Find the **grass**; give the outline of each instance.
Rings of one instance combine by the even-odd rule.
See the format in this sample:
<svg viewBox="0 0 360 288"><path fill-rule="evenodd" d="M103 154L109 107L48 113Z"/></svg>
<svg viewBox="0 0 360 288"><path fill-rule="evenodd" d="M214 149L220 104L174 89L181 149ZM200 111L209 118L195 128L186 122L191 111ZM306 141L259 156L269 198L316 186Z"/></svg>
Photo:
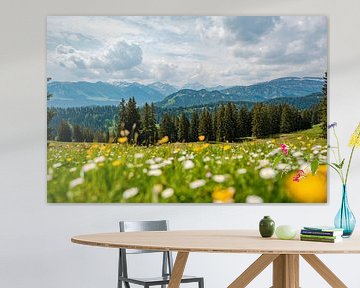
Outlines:
<svg viewBox="0 0 360 288"><path fill-rule="evenodd" d="M225 203L261 202L274 203L286 203L299 201L289 195L285 184L290 175L304 165L303 155L307 154L312 157L317 157L323 162L326 158L326 139L319 137L321 130L317 125L311 129L291 134L283 134L270 139L262 139L238 143L222 143L210 144L201 142L195 143L171 143L149 147L135 146L123 144L72 143L48 142L48 202L59 203L202 203L220 202ZM273 167L272 163L279 153L279 143L287 143L290 153L277 167Z"/></svg>

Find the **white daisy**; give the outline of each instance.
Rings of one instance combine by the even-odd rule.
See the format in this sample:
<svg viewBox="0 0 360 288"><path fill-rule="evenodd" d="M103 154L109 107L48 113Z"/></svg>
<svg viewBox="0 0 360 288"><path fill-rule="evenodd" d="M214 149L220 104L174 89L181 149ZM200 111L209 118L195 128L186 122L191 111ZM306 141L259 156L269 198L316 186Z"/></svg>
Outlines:
<svg viewBox="0 0 360 288"><path fill-rule="evenodd" d="M254 195L250 195L246 197L246 203L252 204L256 204L263 203L263 199L261 197Z"/></svg>
<svg viewBox="0 0 360 288"><path fill-rule="evenodd" d="M133 197L137 195L139 193L139 189L137 187L133 187L133 188L128 189L124 191L122 196L123 196L124 199L128 199Z"/></svg>
<svg viewBox="0 0 360 288"><path fill-rule="evenodd" d="M237 174L242 175L242 174L246 174L247 173L247 169L245 168L241 168L237 170Z"/></svg>
<svg viewBox="0 0 360 288"><path fill-rule="evenodd" d="M196 180L190 183L189 186L191 189L195 189L203 186L207 183L206 182L204 179L198 179L200 180Z"/></svg>
<svg viewBox="0 0 360 288"><path fill-rule="evenodd" d="M226 182L225 181L227 177L224 175L214 175L212 178L215 182L220 183Z"/></svg>
<svg viewBox="0 0 360 288"><path fill-rule="evenodd" d="M159 169L155 169L157 170L152 170L148 171L147 175L148 174L150 176L160 176L162 173L163 172Z"/></svg>
<svg viewBox="0 0 360 288"><path fill-rule="evenodd" d="M259 174L261 178L266 179L271 179L275 177L276 175L276 171L272 168L270 167L266 167L261 169Z"/></svg>
<svg viewBox="0 0 360 288"><path fill-rule="evenodd" d="M84 178L80 177L75 179L71 181L70 180L69 187L70 189L82 184L83 182L84 184Z"/></svg>
<svg viewBox="0 0 360 288"><path fill-rule="evenodd" d="M185 170L191 169L195 166L194 162L190 160L187 160L183 162L183 166Z"/></svg>
<svg viewBox="0 0 360 288"><path fill-rule="evenodd" d="M161 193L161 196L166 199L172 197L174 194L174 189L172 188L168 188L164 189Z"/></svg>

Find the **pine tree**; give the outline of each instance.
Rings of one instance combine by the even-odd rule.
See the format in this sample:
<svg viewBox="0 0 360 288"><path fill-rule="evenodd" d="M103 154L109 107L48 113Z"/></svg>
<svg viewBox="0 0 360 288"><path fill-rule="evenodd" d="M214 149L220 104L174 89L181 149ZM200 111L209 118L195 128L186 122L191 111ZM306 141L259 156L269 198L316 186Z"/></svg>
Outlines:
<svg viewBox="0 0 360 288"><path fill-rule="evenodd" d="M237 119L237 137L239 138L250 137L251 135L251 121L250 116L251 118L249 111L244 107L242 107L239 111Z"/></svg>
<svg viewBox="0 0 360 288"><path fill-rule="evenodd" d="M53 130L49 125L51 121L55 115L56 114L54 110L50 108L47 108L47 140L49 140L53 139L53 134L52 136ZM47 92L47 101L49 101L53 95L51 93ZM47 79L47 82L51 81L51 79L49 76Z"/></svg>
<svg viewBox="0 0 360 288"><path fill-rule="evenodd" d="M147 104L149 103L145 103L143 108L142 110L141 121L141 125L140 142L146 144L144 145L149 146L150 144L151 139L150 116L151 118L150 111L150 106Z"/></svg>
<svg viewBox="0 0 360 288"><path fill-rule="evenodd" d="M160 136L161 138L167 136L170 138L170 141L175 142L177 139L177 131L174 120L175 120L167 111L163 116L160 125Z"/></svg>
<svg viewBox="0 0 360 288"><path fill-rule="evenodd" d="M325 72L324 79L324 83L322 89L323 98L320 104L320 116L322 132L322 136L326 138L327 136L327 72Z"/></svg>
<svg viewBox="0 0 360 288"><path fill-rule="evenodd" d="M129 100L126 107L126 111L125 116L126 114L125 125L125 129L129 131L130 133L128 137L130 143L134 143L135 145L138 141L138 139L140 128L140 114L136 104L135 98L133 97L129 99Z"/></svg>
<svg viewBox="0 0 360 288"><path fill-rule="evenodd" d="M158 136L157 119L156 111L154 103L151 103L150 108L150 117L149 121L150 137L150 142L151 144L155 144L157 140Z"/></svg>
<svg viewBox="0 0 360 288"><path fill-rule="evenodd" d="M59 126L58 131L58 140L64 142L71 142L72 140L72 135L71 128L68 122L64 120L62 120Z"/></svg>
<svg viewBox="0 0 360 288"><path fill-rule="evenodd" d="M219 109L217 110L216 119L216 141L223 142L221 141L225 141L225 127L224 123L225 115L225 109L224 105L221 105Z"/></svg>
<svg viewBox="0 0 360 288"><path fill-rule="evenodd" d="M81 125L75 124L73 127L73 133L74 141L77 142L83 142L84 140L82 130L80 126Z"/></svg>
<svg viewBox="0 0 360 288"><path fill-rule="evenodd" d="M126 101L122 98L120 103L119 104L118 111L118 115L117 132L117 136L119 137L121 136L121 132L125 130L125 126L127 117L126 111L127 113L126 105Z"/></svg>
<svg viewBox="0 0 360 288"><path fill-rule="evenodd" d="M272 134L272 135L280 133L280 127L282 110L280 105L271 105L269 106L268 107L268 111L270 119L269 120L269 124L270 134Z"/></svg>
<svg viewBox="0 0 360 288"><path fill-rule="evenodd" d="M224 116L224 137L226 141L230 141L230 142L234 141L236 137L237 123L237 110L234 104L230 102L226 104Z"/></svg>
<svg viewBox="0 0 360 288"><path fill-rule="evenodd" d="M194 111L191 118L190 125L190 133L189 140L193 142L194 142L198 141L199 131L199 116L197 112L198 111Z"/></svg>
<svg viewBox="0 0 360 288"><path fill-rule="evenodd" d="M189 131L190 125L189 121L184 112L182 112L179 118L178 129L178 140L182 142L188 142L189 140Z"/></svg>
<svg viewBox="0 0 360 288"><path fill-rule="evenodd" d="M267 107L262 103L256 103L252 110L252 130L253 136L260 138L265 137L271 134L269 123L270 119L269 111Z"/></svg>
<svg viewBox="0 0 360 288"><path fill-rule="evenodd" d="M293 131L294 129L293 125L294 119L293 111L289 105L285 104L286 105L283 105L281 117L280 130L281 133L289 133Z"/></svg>
<svg viewBox="0 0 360 288"><path fill-rule="evenodd" d="M202 111L199 122L199 135L203 135L207 139L211 138L212 134L213 134L212 130L212 118L207 108L206 108L202 110Z"/></svg>

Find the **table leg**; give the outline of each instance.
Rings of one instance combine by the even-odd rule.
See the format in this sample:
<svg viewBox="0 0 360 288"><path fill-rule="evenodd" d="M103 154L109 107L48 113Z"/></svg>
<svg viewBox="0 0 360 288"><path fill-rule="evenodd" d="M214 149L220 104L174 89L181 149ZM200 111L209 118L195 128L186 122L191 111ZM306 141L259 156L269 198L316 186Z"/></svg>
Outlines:
<svg viewBox="0 0 360 288"><path fill-rule="evenodd" d="M273 265L273 284L272 288L299 288L299 255L287 254L282 254L274 260Z"/></svg>
<svg viewBox="0 0 360 288"><path fill-rule="evenodd" d="M242 273L239 277L228 286L228 288L244 288L270 264L280 255L277 254L263 254Z"/></svg>
<svg viewBox="0 0 360 288"><path fill-rule="evenodd" d="M316 255L312 254L302 254L301 256L316 270L331 287L338 288L346 288L347 286L329 269Z"/></svg>
<svg viewBox="0 0 360 288"><path fill-rule="evenodd" d="M179 288L186 264L188 258L189 252L178 252L176 258L173 269L168 287L169 288Z"/></svg>

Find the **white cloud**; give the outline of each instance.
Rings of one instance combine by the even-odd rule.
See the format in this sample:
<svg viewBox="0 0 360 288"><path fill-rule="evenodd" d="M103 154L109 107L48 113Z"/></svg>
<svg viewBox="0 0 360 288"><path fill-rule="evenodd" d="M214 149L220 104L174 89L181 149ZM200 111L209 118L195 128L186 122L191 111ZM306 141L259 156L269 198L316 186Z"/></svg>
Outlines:
<svg viewBox="0 0 360 288"><path fill-rule="evenodd" d="M109 74L120 71L130 69L142 63L142 49L137 45L133 44L129 44L124 41L119 41L108 45L99 50L93 51L88 51L78 50L73 47L60 44L55 48L55 54L50 55L50 60L65 68L73 71L89 69L89 71L93 71L94 74L105 73ZM94 73L97 69L98 73Z"/></svg>
<svg viewBox="0 0 360 288"><path fill-rule="evenodd" d="M86 16L70 17L50 16L48 20L48 73L53 79L70 81L89 80L115 80L119 79L128 81L149 82L163 81L180 86L189 82L200 82L207 86L226 85L242 85L284 76L322 76L327 68L327 18L322 16L240 17L204 16L200 17L182 16L135 16L91 17Z"/></svg>

